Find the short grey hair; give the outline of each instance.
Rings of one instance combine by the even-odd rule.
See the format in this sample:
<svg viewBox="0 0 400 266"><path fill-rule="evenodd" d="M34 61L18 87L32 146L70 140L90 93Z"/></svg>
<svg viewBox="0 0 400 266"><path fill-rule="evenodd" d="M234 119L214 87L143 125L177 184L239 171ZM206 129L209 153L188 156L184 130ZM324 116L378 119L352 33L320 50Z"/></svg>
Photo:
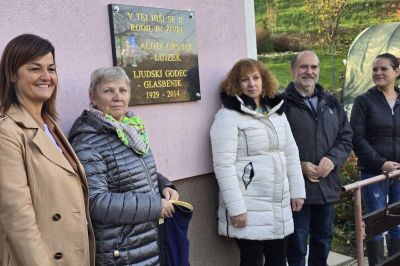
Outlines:
<svg viewBox="0 0 400 266"><path fill-rule="evenodd" d="M103 83L107 82L111 82L119 80L122 80L126 82L128 89L130 88L130 80L125 71L122 67L116 66L113 67L99 68L92 72L90 79L89 94L89 95L93 95L96 94L98 86Z"/></svg>
<svg viewBox="0 0 400 266"><path fill-rule="evenodd" d="M291 69L294 69L295 66L299 57L305 54L312 54L316 56L319 62L319 60L318 55L314 52L310 50L305 50L300 52L299 52L292 58L290 62L291 64Z"/></svg>

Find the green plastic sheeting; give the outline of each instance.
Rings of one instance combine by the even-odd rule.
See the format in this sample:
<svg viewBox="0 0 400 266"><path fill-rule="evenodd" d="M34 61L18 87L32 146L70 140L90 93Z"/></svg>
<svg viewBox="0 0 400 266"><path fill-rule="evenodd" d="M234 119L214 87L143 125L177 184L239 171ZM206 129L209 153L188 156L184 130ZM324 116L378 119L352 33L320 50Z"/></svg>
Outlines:
<svg viewBox="0 0 400 266"><path fill-rule="evenodd" d="M360 33L353 42L348 52L345 77L344 85L342 93L342 101L347 111L350 111L355 97L366 91L373 86L372 77L372 63L376 56L383 53L388 52L400 58L400 22L396 22L392 23L389 23L371 26Z"/></svg>

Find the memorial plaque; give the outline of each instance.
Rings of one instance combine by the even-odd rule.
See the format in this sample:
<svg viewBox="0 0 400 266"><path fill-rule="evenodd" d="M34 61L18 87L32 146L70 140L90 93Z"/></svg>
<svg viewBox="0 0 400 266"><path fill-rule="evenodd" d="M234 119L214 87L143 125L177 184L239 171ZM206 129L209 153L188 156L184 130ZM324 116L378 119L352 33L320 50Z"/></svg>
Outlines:
<svg viewBox="0 0 400 266"><path fill-rule="evenodd" d="M131 80L131 97L129 105L134 105L201 100L200 89L195 20L195 13L191 11L113 4L108 4L109 12L113 58L113 64L123 67Z"/></svg>

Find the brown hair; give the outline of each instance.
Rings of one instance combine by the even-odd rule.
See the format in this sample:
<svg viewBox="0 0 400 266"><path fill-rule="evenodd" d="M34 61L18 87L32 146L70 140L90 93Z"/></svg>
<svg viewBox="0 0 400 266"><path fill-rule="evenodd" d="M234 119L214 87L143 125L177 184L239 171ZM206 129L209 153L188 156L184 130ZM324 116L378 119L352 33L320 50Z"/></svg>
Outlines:
<svg viewBox="0 0 400 266"><path fill-rule="evenodd" d="M375 60L381 58L381 59L385 59L389 60L391 65L393 69L394 70L398 69L400 65L400 61L399 58L394 55L390 53L385 53L378 55L375 59ZM400 75L399 74L396 78L396 80L398 80L400 79Z"/></svg>
<svg viewBox="0 0 400 266"><path fill-rule="evenodd" d="M240 79L245 75L253 72L258 70L262 79L262 97L266 96L269 98L273 98L278 90L279 85L277 80L270 70L260 62L254 59L247 58L238 61L232 68L228 73L226 78L220 85L220 90L230 96L240 95L242 93L240 87Z"/></svg>
<svg viewBox="0 0 400 266"><path fill-rule="evenodd" d="M16 84L15 80L17 76L17 71L21 66L49 53L53 54L53 60L55 60L55 50L52 44L47 40L35 35L29 34L22 34L11 40L6 46L3 52L0 63L0 112L6 113L13 104L20 106L20 102L18 100L16 92ZM54 91L50 98L44 102L42 109L42 114L46 114L55 119L57 118L57 114L55 106L57 89L57 83L54 90Z"/></svg>

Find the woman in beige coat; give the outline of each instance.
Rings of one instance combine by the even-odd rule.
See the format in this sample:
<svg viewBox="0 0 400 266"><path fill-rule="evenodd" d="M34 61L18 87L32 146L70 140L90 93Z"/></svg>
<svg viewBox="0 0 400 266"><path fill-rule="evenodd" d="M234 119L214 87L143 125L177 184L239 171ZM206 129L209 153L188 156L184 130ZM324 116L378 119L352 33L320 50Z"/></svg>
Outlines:
<svg viewBox="0 0 400 266"><path fill-rule="evenodd" d="M87 207L88 203L87 185L83 169L69 143L55 122L56 117L55 104L57 85L57 76L54 58L54 48L49 41L30 34L23 34L10 41L4 50L0 64L0 217L0 264L16 266L39 266L58 265L81 266L94 265L94 238Z"/></svg>

